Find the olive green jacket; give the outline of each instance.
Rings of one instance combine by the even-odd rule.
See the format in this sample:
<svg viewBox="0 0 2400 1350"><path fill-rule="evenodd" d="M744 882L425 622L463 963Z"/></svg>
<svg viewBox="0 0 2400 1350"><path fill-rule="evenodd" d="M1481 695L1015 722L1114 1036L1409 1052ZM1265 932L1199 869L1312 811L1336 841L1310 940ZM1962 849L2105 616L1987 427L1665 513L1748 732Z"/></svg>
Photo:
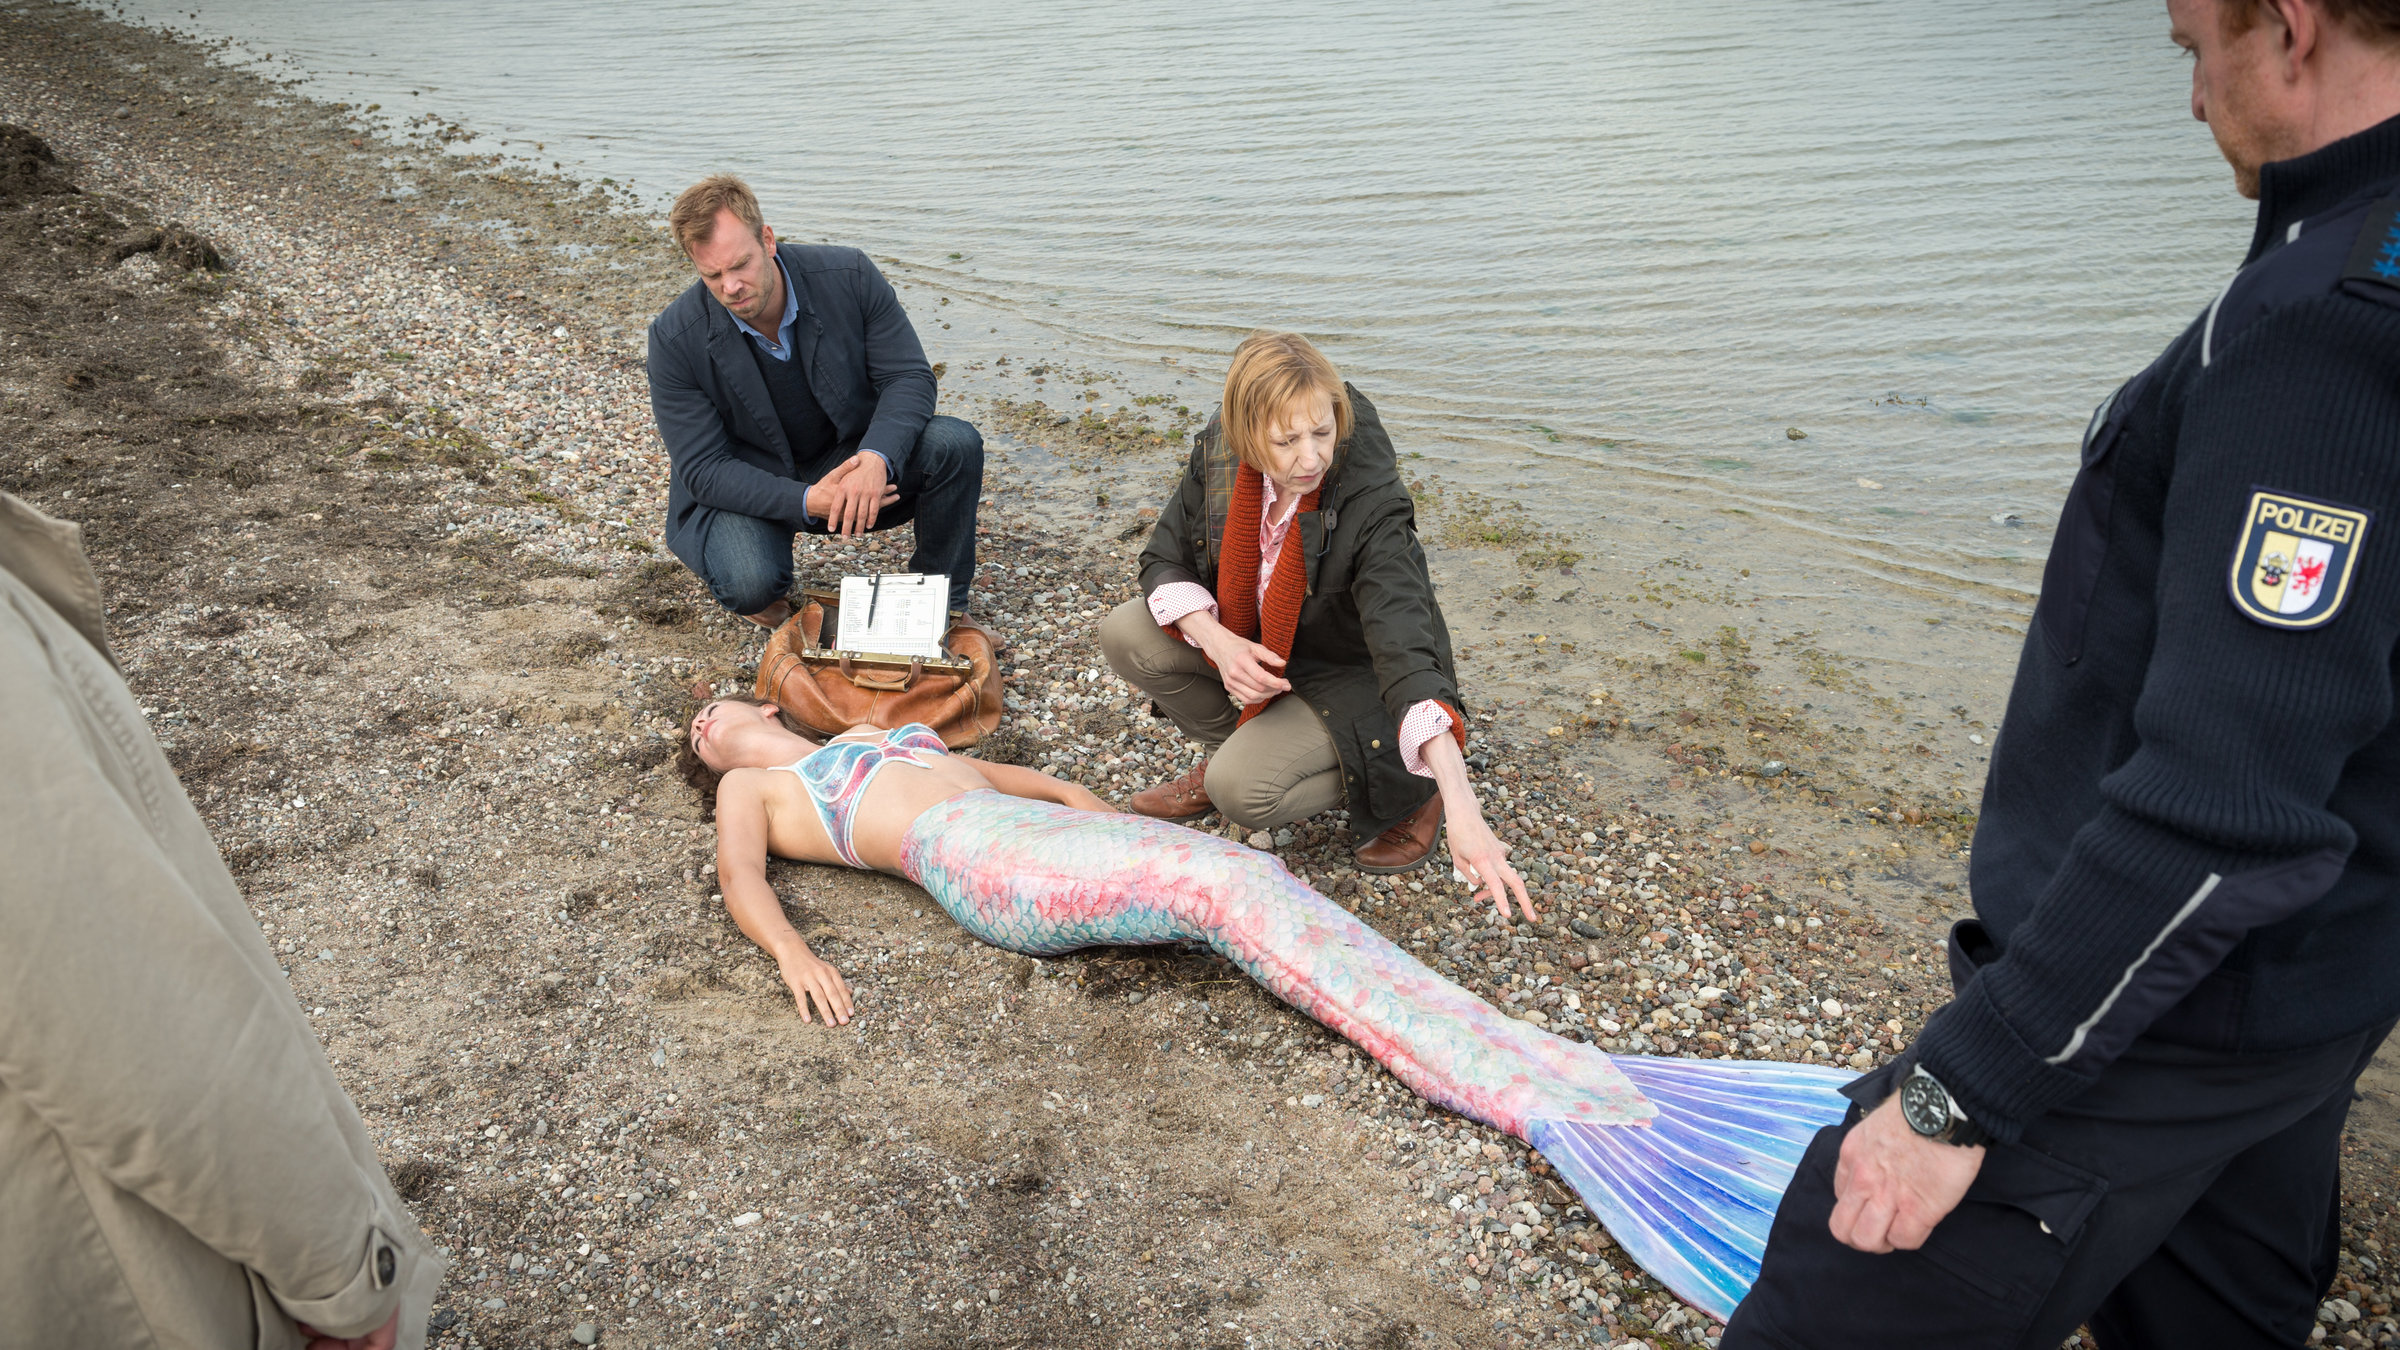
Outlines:
<svg viewBox="0 0 2400 1350"><path fill-rule="evenodd" d="M1353 409L1352 433L1339 447L1320 493L1320 509L1297 516L1306 567L1307 589L1285 675L1326 726L1341 760L1353 836L1371 838L1416 809L1438 790L1432 779L1408 772L1400 757L1397 728L1411 706L1424 699L1438 700L1465 715L1457 690L1450 640L1415 529L1413 500L1398 474L1395 451L1370 401L1345 383ZM1141 560L1140 585L1146 597L1172 582L1197 582L1213 592L1237 463L1213 416L1196 438L1186 472L1162 510Z"/></svg>
<svg viewBox="0 0 2400 1350"><path fill-rule="evenodd" d="M421 1347L441 1265L386 1180L363 1122L340 1086L204 825L181 789L107 649L98 584L80 549L80 531L0 492L0 948L0 1347L297 1348L296 1319L332 1335L364 1335L400 1312L400 1346Z"/></svg>

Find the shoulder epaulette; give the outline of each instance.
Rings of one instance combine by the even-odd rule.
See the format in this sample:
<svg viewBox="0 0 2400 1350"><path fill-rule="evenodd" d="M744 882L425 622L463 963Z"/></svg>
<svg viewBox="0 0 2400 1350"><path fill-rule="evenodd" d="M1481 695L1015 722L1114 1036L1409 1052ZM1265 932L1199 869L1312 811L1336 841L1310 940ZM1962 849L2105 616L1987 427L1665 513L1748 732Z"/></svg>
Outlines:
<svg viewBox="0 0 2400 1350"><path fill-rule="evenodd" d="M2362 203L2354 201L2306 224L2294 223L2286 242L2237 273L2207 312L2202 334L2201 363L2206 367L2248 324L2287 304L2340 292L2377 303L2400 307L2400 195Z"/></svg>
<svg viewBox="0 0 2400 1350"><path fill-rule="evenodd" d="M2342 289L2360 297L2400 306L2400 196L2384 198L2371 206L2355 240L2341 282Z"/></svg>

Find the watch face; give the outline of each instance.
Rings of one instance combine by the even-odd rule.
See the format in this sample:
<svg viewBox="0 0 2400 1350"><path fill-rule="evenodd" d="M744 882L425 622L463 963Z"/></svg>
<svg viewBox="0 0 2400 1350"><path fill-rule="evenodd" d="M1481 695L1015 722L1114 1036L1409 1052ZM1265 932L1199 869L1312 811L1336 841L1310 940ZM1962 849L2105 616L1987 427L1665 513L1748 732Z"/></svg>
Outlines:
<svg viewBox="0 0 2400 1350"><path fill-rule="evenodd" d="M1907 1123L1914 1132L1927 1137L1937 1137L1949 1126L1951 1115L1950 1104L1946 1094L1940 1086L1928 1077L1913 1075L1902 1083L1898 1093L1901 1111Z"/></svg>

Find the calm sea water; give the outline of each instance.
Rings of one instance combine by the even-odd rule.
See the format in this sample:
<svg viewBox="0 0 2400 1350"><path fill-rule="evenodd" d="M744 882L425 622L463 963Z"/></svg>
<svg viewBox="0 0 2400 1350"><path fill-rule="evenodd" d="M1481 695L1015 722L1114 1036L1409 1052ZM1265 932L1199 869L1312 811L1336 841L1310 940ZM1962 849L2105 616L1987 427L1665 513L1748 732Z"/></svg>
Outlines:
<svg viewBox="0 0 2400 1350"><path fill-rule="evenodd" d="M792 236L846 239L1052 327L1097 359L1187 358L1213 373L1240 334L1264 324L1311 332L1439 467L1504 488L1569 527L1680 508L1740 508L1839 568L2019 607L2030 595L2089 407L2205 305L2246 242L2248 210L2186 102L2188 76L2157 0L1966 6L1932 0L1673 0L1225 4L1154 0L999 5L950 0L815 5L669 0L494 5L485 0L134 0L109 12L227 38L311 75L318 95L439 114L590 175L608 174L660 195L720 166L748 175Z"/></svg>

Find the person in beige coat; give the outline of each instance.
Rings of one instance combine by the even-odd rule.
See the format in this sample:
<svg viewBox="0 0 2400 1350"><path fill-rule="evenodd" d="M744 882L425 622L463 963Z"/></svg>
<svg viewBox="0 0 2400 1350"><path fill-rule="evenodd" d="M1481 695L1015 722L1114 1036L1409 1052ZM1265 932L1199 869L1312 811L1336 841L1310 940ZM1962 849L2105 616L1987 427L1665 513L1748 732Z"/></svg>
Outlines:
<svg viewBox="0 0 2400 1350"><path fill-rule="evenodd" d="M107 648L98 583L80 548L80 531L0 492L0 1348L153 1347L200 1350L421 1346L442 1265L388 1183L362 1119L342 1089L200 818L181 789Z"/></svg>

